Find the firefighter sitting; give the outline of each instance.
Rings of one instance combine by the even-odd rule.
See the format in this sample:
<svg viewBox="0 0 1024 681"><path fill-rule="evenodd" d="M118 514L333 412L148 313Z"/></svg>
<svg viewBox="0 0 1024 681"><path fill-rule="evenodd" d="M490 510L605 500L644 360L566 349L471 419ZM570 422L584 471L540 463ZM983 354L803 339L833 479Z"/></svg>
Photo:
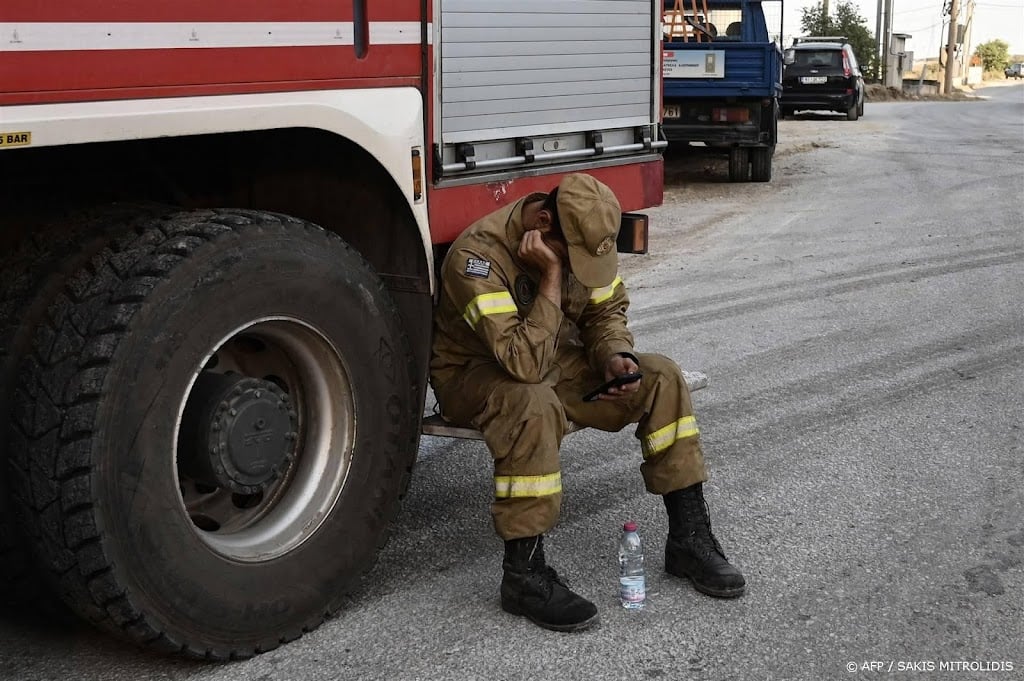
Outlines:
<svg viewBox="0 0 1024 681"><path fill-rule="evenodd" d="M561 498L559 447L569 422L613 432L635 422L644 460L640 467L648 492L663 495L670 522L664 565L670 574L690 579L699 591L719 598L743 595L746 580L728 561L712 532L702 488L706 473L689 391L678 365L662 355L636 353L627 325L628 292L617 272L616 239L620 222L620 205L611 190L588 174L567 175L552 192L532 194L477 221L454 242L441 268L442 288L435 323L431 381L445 419L480 429L493 456L495 495L491 510L496 531L505 543L501 608L551 630L583 630L599 621L595 605L572 590L545 561L542 536L558 522ZM610 390L593 401L583 401L584 394L610 378L640 371L643 378Z"/></svg>

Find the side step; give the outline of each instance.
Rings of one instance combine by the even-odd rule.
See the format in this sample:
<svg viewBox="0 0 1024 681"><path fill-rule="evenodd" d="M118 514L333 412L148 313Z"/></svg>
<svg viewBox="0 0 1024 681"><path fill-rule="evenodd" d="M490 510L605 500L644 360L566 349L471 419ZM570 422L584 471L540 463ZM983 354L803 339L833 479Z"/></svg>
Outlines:
<svg viewBox="0 0 1024 681"><path fill-rule="evenodd" d="M483 440L483 436L479 431L472 428L462 427L454 425L445 420L440 414L433 414L423 418L421 428L424 435L462 439ZM691 393L704 388L708 386L709 380L707 375L701 372L682 371L683 375ZM570 423L566 435L584 429L578 424Z"/></svg>

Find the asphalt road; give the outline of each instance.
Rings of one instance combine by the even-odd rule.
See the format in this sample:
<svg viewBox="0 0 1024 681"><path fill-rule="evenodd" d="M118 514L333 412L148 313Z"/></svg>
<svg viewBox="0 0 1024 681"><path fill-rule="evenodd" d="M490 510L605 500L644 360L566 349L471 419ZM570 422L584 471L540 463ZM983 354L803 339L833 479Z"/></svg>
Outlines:
<svg viewBox="0 0 1024 681"><path fill-rule="evenodd" d="M1024 85L985 89L986 101L869 103L863 120L811 114L782 122L774 179L770 184L728 184L724 162L677 152L668 158L666 204L653 212L652 254L626 257L621 268L633 296L631 320L640 350L664 353L711 376L711 387L694 395L711 475L707 490L715 532L749 581L747 596L735 601L714 601L664 573L660 566L666 523L660 499L646 495L638 472L639 448L630 431L612 435L588 431L569 436L563 447L565 498L562 522L548 539L549 560L601 609L602 627L580 635L552 634L499 610L500 548L489 521L490 461L482 443L427 439L392 540L341 616L298 641L249 661L212 666L143 655L76 624L0 619L0 678L137 680L520 679L809 679L897 678L1024 679L1024 470L1021 427L1024 402ZM636 519L648 548L648 607L638 614L617 607L615 544L623 520Z"/></svg>

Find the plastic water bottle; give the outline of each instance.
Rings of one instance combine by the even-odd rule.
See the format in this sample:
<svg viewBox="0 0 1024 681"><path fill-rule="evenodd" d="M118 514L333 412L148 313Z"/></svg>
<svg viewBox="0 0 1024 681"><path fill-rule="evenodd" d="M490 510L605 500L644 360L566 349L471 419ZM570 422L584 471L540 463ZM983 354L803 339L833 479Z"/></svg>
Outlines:
<svg viewBox="0 0 1024 681"><path fill-rule="evenodd" d="M646 597L644 559L642 546L635 522L629 521L624 524L622 537L619 544L620 584L620 601L623 607L629 609L640 609L644 607Z"/></svg>

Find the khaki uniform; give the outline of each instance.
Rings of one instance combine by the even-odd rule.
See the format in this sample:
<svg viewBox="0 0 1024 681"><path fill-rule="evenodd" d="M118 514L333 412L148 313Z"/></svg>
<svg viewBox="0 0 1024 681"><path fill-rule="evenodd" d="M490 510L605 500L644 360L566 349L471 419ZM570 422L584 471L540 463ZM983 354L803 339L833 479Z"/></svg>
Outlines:
<svg viewBox="0 0 1024 681"><path fill-rule="evenodd" d="M443 414L450 421L480 429L494 458L495 502L491 505L496 531L505 540L544 534L557 522L561 498L559 447L569 422L613 432L635 422L644 458L641 469L648 491L661 495L706 480L703 458L688 389L677 364L662 355L634 354L626 316L629 301L624 282L618 277L607 287L589 290L564 268L561 310L538 293L539 273L526 269L516 256L524 231L521 200L478 221L455 241L441 269L442 288L436 313L431 380ZM605 361L619 352L634 357L644 375L639 390L626 400L583 402L581 396L603 382Z"/></svg>

